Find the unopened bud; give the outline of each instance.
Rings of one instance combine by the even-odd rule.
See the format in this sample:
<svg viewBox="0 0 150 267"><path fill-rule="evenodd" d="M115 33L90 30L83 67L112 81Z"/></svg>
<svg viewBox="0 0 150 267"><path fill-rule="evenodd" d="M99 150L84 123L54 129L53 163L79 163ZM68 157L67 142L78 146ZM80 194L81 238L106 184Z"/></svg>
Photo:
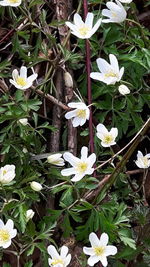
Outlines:
<svg viewBox="0 0 150 267"><path fill-rule="evenodd" d="M71 74L69 72L65 72L64 75L65 86L68 87L72 87L73 89L73 80Z"/></svg>
<svg viewBox="0 0 150 267"><path fill-rule="evenodd" d="M38 191L37 192L42 190L42 187L40 183L33 181L33 183L32 181L30 185L31 187L34 191Z"/></svg>

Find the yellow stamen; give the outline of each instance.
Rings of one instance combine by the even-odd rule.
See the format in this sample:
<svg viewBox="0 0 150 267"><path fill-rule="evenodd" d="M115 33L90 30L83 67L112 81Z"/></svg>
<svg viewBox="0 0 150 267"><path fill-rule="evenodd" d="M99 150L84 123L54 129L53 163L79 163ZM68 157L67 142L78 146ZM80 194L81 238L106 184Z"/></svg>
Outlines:
<svg viewBox="0 0 150 267"><path fill-rule="evenodd" d="M83 36L85 36L89 31L89 27L85 26L81 26L83 27L79 28L79 33Z"/></svg>
<svg viewBox="0 0 150 267"><path fill-rule="evenodd" d="M111 134L107 134L109 135L105 135L104 138L103 142L107 144L111 143L114 139Z"/></svg>
<svg viewBox="0 0 150 267"><path fill-rule="evenodd" d="M101 246L102 247L96 247L95 246L94 251L96 255L97 256L102 256L103 255L105 251L105 247Z"/></svg>
<svg viewBox="0 0 150 267"><path fill-rule="evenodd" d="M54 259L54 261L50 264L54 266L55 265L61 263L59 264L64 264L63 260L61 259Z"/></svg>
<svg viewBox="0 0 150 267"><path fill-rule="evenodd" d="M86 110L80 109L82 110L77 110L76 115L80 118L85 119L86 117Z"/></svg>
<svg viewBox="0 0 150 267"><path fill-rule="evenodd" d="M112 71L109 72L105 74L105 78L113 77L117 77L118 79L118 74L117 74Z"/></svg>
<svg viewBox="0 0 150 267"><path fill-rule="evenodd" d="M85 172L88 166L89 165L85 162L82 162L78 164L76 169L77 169L78 172L81 173Z"/></svg>
<svg viewBox="0 0 150 267"><path fill-rule="evenodd" d="M8 231L9 230L1 229L0 232L0 242L5 242L9 241L10 237L10 235Z"/></svg>
<svg viewBox="0 0 150 267"><path fill-rule="evenodd" d="M16 0L9 0L10 3L18 3L20 1Z"/></svg>
<svg viewBox="0 0 150 267"><path fill-rule="evenodd" d="M6 170L3 170L3 175L4 175L8 172Z"/></svg>
<svg viewBox="0 0 150 267"><path fill-rule="evenodd" d="M113 18L117 17L117 13L112 11L111 13L112 17L115 17Z"/></svg>
<svg viewBox="0 0 150 267"><path fill-rule="evenodd" d="M25 79L19 76L16 80L16 83L21 86L22 86L22 87L26 85L27 83Z"/></svg>

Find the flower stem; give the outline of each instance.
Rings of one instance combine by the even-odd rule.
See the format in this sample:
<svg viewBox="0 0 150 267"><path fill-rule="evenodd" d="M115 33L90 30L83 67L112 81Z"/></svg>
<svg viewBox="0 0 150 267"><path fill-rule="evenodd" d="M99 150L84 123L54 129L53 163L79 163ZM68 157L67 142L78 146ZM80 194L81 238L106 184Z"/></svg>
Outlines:
<svg viewBox="0 0 150 267"><path fill-rule="evenodd" d="M88 105L90 110L89 127L90 147L90 152L93 153L94 151L94 145L93 130L93 126L92 105L91 107L92 101L91 85L90 72L91 68L90 70L91 63L90 58L91 55L90 50L90 44L88 40L86 40L86 62L87 78L87 89L88 101ZM85 0L83 1L84 13L84 17L86 18L88 11L88 5L87 0Z"/></svg>

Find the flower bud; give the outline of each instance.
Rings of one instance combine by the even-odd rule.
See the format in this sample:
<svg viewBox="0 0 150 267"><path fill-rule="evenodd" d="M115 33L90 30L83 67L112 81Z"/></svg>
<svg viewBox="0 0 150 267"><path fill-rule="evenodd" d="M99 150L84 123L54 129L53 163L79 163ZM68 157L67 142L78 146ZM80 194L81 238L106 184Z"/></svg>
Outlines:
<svg viewBox="0 0 150 267"><path fill-rule="evenodd" d="M26 118L21 118L23 119L19 119L19 121L22 125L26 126L28 123L28 119Z"/></svg>
<svg viewBox="0 0 150 267"><path fill-rule="evenodd" d="M125 95L130 93L130 92L129 88L125 85L120 85L118 88L118 89L120 93L120 94Z"/></svg>
<svg viewBox="0 0 150 267"><path fill-rule="evenodd" d="M42 190L42 185L40 183L33 181L33 183L32 181L30 185L31 187L34 191L38 191L37 192Z"/></svg>
<svg viewBox="0 0 150 267"><path fill-rule="evenodd" d="M64 160L63 158L62 160L62 154L60 153L56 153L58 154L54 154L47 157L47 159L48 163L58 166L64 166L65 165Z"/></svg>
<svg viewBox="0 0 150 267"><path fill-rule="evenodd" d="M69 72L65 72L64 75L65 86L68 87L72 87L73 89L73 80L71 74Z"/></svg>
<svg viewBox="0 0 150 267"><path fill-rule="evenodd" d="M26 211L26 218L27 222L31 219L32 219L35 213L32 209L30 209Z"/></svg>

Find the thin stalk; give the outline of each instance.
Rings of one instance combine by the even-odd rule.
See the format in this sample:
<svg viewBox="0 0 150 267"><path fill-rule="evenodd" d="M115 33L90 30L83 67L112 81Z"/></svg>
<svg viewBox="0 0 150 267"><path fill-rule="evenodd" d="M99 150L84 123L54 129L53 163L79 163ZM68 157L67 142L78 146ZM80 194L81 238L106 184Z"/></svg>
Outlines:
<svg viewBox="0 0 150 267"><path fill-rule="evenodd" d="M90 152L93 153L94 151L94 146L93 129L92 107L91 104L92 104L91 81L90 77L91 65L90 56L91 58L90 48L90 44L88 40L86 40L86 62L87 78L87 89L88 101L88 105L90 110L89 127L89 131L90 143L89 141L90 147ZM85 0L83 1L84 13L84 17L86 18L88 11L88 5L87 0Z"/></svg>

